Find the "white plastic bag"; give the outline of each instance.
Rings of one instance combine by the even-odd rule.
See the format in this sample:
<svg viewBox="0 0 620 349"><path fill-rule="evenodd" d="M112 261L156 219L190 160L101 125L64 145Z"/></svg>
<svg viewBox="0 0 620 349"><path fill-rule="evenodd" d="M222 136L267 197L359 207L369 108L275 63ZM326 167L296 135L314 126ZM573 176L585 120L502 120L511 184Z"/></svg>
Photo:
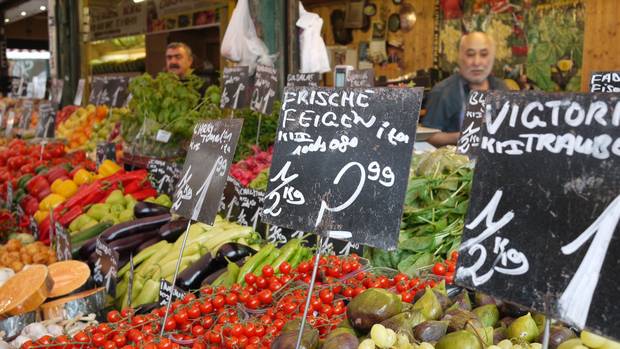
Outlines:
<svg viewBox="0 0 620 349"><path fill-rule="evenodd" d="M274 57L269 55L268 49L262 41L257 35L249 10L248 0L239 0L232 14L229 24L222 41L221 50L221 55L240 64L249 66L250 74L253 74L257 63L273 67Z"/></svg>
<svg viewBox="0 0 620 349"><path fill-rule="evenodd" d="M300 1L299 6L299 18L295 25L303 29L300 35L300 73L323 73L331 70L328 53L324 42L321 36L321 32L323 21L321 17L314 13L307 12Z"/></svg>

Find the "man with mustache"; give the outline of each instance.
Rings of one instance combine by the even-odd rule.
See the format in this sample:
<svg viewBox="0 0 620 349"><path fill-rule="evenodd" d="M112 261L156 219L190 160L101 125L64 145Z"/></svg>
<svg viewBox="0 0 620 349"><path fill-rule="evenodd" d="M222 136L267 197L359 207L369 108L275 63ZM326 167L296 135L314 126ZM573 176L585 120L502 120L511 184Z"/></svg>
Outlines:
<svg viewBox="0 0 620 349"><path fill-rule="evenodd" d="M427 105L427 113L422 122L424 126L442 130L428 138L427 142L437 147L448 145L457 145L460 129L465 112L467 97L471 90L485 91L490 90L507 90L502 80L490 76L493 67L495 55L495 44L491 37L481 32L472 32L461 37L459 44L458 72L434 86L429 95Z"/></svg>
<svg viewBox="0 0 620 349"><path fill-rule="evenodd" d="M191 68L193 61L193 55L190 47L184 43L178 42L174 42L169 44L168 45L166 51L166 68L168 72L174 73L182 79L188 74L191 73Z"/></svg>

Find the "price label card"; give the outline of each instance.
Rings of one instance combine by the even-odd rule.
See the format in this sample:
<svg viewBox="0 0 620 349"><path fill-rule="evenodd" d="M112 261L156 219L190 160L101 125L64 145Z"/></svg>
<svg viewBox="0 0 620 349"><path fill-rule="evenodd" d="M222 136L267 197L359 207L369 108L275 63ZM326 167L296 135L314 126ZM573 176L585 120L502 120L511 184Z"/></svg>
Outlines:
<svg viewBox="0 0 620 349"><path fill-rule="evenodd" d="M475 158L478 149L480 145L482 124L484 119L486 108L485 99L485 92L475 90L470 92L468 97L463 120L457 146L457 152L460 154L466 155L471 158Z"/></svg>
<svg viewBox="0 0 620 349"><path fill-rule="evenodd" d="M36 137L41 138L54 138L55 130L55 121L56 113L53 107L51 102L44 102L39 104L39 115L38 122L36 130Z"/></svg>
<svg viewBox="0 0 620 349"><path fill-rule="evenodd" d="M186 293L185 291L176 286L173 288L171 284L164 279L160 279L159 302L160 306L166 306L169 300L173 302L177 300L181 300L185 297Z"/></svg>
<svg viewBox="0 0 620 349"><path fill-rule="evenodd" d="M156 141L163 143L168 143L172 135L172 133L168 131L161 129L160 128L157 132L156 137Z"/></svg>
<svg viewBox="0 0 620 349"><path fill-rule="evenodd" d="M109 160L116 161L116 143L108 142L101 142L97 144L96 151L96 162L98 167L103 161L107 159Z"/></svg>
<svg viewBox="0 0 620 349"><path fill-rule="evenodd" d="M57 106L60 105L62 98L64 86L64 80L60 79L53 79L52 82L51 87L50 100L53 104Z"/></svg>
<svg viewBox="0 0 620 349"><path fill-rule="evenodd" d="M30 124L31 122L32 114L34 110L34 105L32 100L28 100L24 102L22 109L22 116L20 122L19 128L24 129L24 130L29 129Z"/></svg>
<svg viewBox="0 0 620 349"><path fill-rule="evenodd" d="M12 132L15 122L15 112L12 110L10 110L8 114L7 120L7 124L5 130L5 138L9 138L12 136Z"/></svg>
<svg viewBox="0 0 620 349"><path fill-rule="evenodd" d="M159 193L164 193L171 196L173 195L182 170L181 166L175 163L172 163L157 159L151 159L147 164L147 168L152 183Z"/></svg>
<svg viewBox="0 0 620 349"><path fill-rule="evenodd" d="M278 86L277 72L274 68L260 65L257 65L256 72L255 82L252 94L250 108L255 111L267 115L272 114L273 104Z"/></svg>
<svg viewBox="0 0 620 349"><path fill-rule="evenodd" d="M527 92L513 93L489 91L485 99L488 108L473 182L457 268L456 279L459 285L478 290L541 312L550 311L550 316L581 328L589 328L598 333L620 339L620 306L617 301L620 267L620 155L620 103L618 94L541 93Z"/></svg>
<svg viewBox="0 0 620 349"><path fill-rule="evenodd" d="M319 87L320 75L319 73L298 73L296 74L288 74L287 79L287 87Z"/></svg>
<svg viewBox="0 0 620 349"><path fill-rule="evenodd" d="M118 267L119 256L117 252L111 249L111 247L100 239L97 239L95 253L97 258L96 259L93 271L93 279L97 285L105 287L108 294L115 296L116 288L116 278Z"/></svg>
<svg viewBox="0 0 620 349"><path fill-rule="evenodd" d="M595 72L591 74L590 83L590 92L620 92L620 72Z"/></svg>
<svg viewBox="0 0 620 349"><path fill-rule="evenodd" d="M286 87L284 94L268 187L262 213L265 222L290 229L309 232L317 232L322 235L385 249L395 249L397 245L404 201L423 89L394 88L362 89L292 88Z"/></svg>
<svg viewBox="0 0 620 349"><path fill-rule="evenodd" d="M352 70L348 72L347 78L345 83L345 87L352 88L369 88L374 87L374 69L363 69L361 70Z"/></svg>
<svg viewBox="0 0 620 349"><path fill-rule="evenodd" d="M238 66L240 67L224 68L223 75L223 84L222 93L220 101L220 108L242 109L249 105L250 97L250 88L251 84L250 81L249 70L247 66Z"/></svg>
<svg viewBox="0 0 620 349"><path fill-rule="evenodd" d="M233 158L243 122L243 119L225 119L206 122L201 122L195 125L192 139L189 145L181 177L178 183L174 197L172 211L186 218L203 222L209 225L213 224L227 179L227 175Z"/></svg>
<svg viewBox="0 0 620 349"><path fill-rule="evenodd" d="M29 219L29 227L32 234L36 241L37 240L38 240L40 236L39 228L37 223L34 217L30 216ZM23 211L22 210L20 216L22 216L24 215ZM21 211L21 207L19 207L20 209Z"/></svg>
<svg viewBox="0 0 620 349"><path fill-rule="evenodd" d="M69 235L62 225L58 222L54 222L55 233L56 251L57 261L72 260L72 250L71 241Z"/></svg>
<svg viewBox="0 0 620 349"><path fill-rule="evenodd" d="M40 78L42 77L34 77L33 80L33 98L38 99L44 99L46 94L47 88L47 79L46 77Z"/></svg>
<svg viewBox="0 0 620 349"><path fill-rule="evenodd" d="M98 76L93 79L91 94L89 98L89 103L97 105L106 105L117 108L124 106L129 94L128 90L129 78L121 76L112 76L100 77Z"/></svg>
<svg viewBox="0 0 620 349"><path fill-rule="evenodd" d="M82 104L85 85L85 79L81 78L83 79L79 79L73 103L74 105L79 106Z"/></svg>

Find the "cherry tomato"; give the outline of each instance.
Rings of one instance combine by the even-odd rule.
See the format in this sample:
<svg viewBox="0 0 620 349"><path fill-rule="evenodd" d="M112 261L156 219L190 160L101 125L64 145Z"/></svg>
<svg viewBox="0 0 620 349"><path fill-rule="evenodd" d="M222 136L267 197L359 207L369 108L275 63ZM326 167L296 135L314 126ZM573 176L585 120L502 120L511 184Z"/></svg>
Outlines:
<svg viewBox="0 0 620 349"><path fill-rule="evenodd" d="M312 266L308 261L304 261L300 263L297 268L300 273L307 273L312 270Z"/></svg>
<svg viewBox="0 0 620 349"><path fill-rule="evenodd" d="M172 317L168 317L164 326L164 330L167 331L171 331L175 329L176 329L177 324L174 318Z"/></svg>
<svg viewBox="0 0 620 349"><path fill-rule="evenodd" d="M113 310L113 311L108 312L107 317L107 321L111 323L115 323L121 320L121 315L117 310Z"/></svg>
<svg viewBox="0 0 620 349"><path fill-rule="evenodd" d="M410 303L413 301L414 297L414 293L410 292L402 292L401 295L401 300L406 303Z"/></svg>
<svg viewBox="0 0 620 349"><path fill-rule="evenodd" d="M278 268L280 273L286 275L290 274L292 267L289 263L285 261Z"/></svg>
<svg viewBox="0 0 620 349"><path fill-rule="evenodd" d="M105 335L99 332L93 334L92 339L93 344L97 346L102 346L105 342L106 340Z"/></svg>
<svg viewBox="0 0 620 349"><path fill-rule="evenodd" d="M347 287L342 291L342 295L345 297L349 298L353 297L353 288L349 288Z"/></svg>
<svg viewBox="0 0 620 349"><path fill-rule="evenodd" d="M221 334L215 331L210 331L208 334L208 339L210 343L214 344L221 343Z"/></svg>
<svg viewBox="0 0 620 349"><path fill-rule="evenodd" d="M458 251L454 250L456 251L452 251L450 257L451 260L456 262L458 259L459 255Z"/></svg>
<svg viewBox="0 0 620 349"><path fill-rule="evenodd" d="M251 296L249 292L246 290L242 290L238 297L238 301L242 303L246 303Z"/></svg>
<svg viewBox="0 0 620 349"><path fill-rule="evenodd" d="M331 304L334 298L334 293L329 289L324 289L319 292L319 296L321 300L324 304Z"/></svg>
<svg viewBox="0 0 620 349"><path fill-rule="evenodd" d="M97 326L97 331L105 335L106 335L112 331L111 327L106 323L101 323L101 324Z"/></svg>
<svg viewBox="0 0 620 349"><path fill-rule="evenodd" d="M190 319L194 319L198 318L201 314L201 311L198 304L191 306L187 311L188 318Z"/></svg>
<svg viewBox="0 0 620 349"><path fill-rule="evenodd" d="M249 273L244 276L245 283L249 285L253 285L256 281L256 275L252 273Z"/></svg>
<svg viewBox="0 0 620 349"><path fill-rule="evenodd" d="M272 292L271 290L267 289L265 289L258 294L258 298L261 303L264 304L269 304L273 301Z"/></svg>
<svg viewBox="0 0 620 349"><path fill-rule="evenodd" d="M259 305L260 307L260 302L258 298L252 297L254 298L250 298L245 304L246 307L250 309L258 309Z"/></svg>
<svg viewBox="0 0 620 349"><path fill-rule="evenodd" d="M191 301L196 299L196 296L192 293L188 293L183 297L182 302L183 304L187 304L191 302Z"/></svg>
<svg viewBox="0 0 620 349"><path fill-rule="evenodd" d="M444 264L438 262L433 266L432 271L435 275L443 276L446 272L446 268Z"/></svg>
<svg viewBox="0 0 620 349"><path fill-rule="evenodd" d="M240 324L236 324L234 325L233 325L230 331L230 335L238 338L242 335L243 335L243 326Z"/></svg>
<svg viewBox="0 0 620 349"><path fill-rule="evenodd" d="M225 303L225 299L223 296L219 295L218 295L214 297L212 301L213 306L215 309L219 309L223 308Z"/></svg>
<svg viewBox="0 0 620 349"><path fill-rule="evenodd" d="M445 277L446 283L449 284L453 284L454 282L454 273L447 273Z"/></svg>
<svg viewBox="0 0 620 349"><path fill-rule="evenodd" d="M200 325L194 325L192 328L191 333L192 331L192 335L196 336L196 337L204 335L204 334L206 331L204 327Z"/></svg>
<svg viewBox="0 0 620 349"><path fill-rule="evenodd" d="M236 305L238 301L238 297L237 294L233 293L229 293L225 298L225 303L228 305Z"/></svg>
<svg viewBox="0 0 620 349"><path fill-rule="evenodd" d="M173 344L172 341L167 338L162 338L158 346L159 349L172 349Z"/></svg>
<svg viewBox="0 0 620 349"><path fill-rule="evenodd" d="M130 308L126 308L121 310L121 315L123 318L127 318L128 317L134 313L134 310Z"/></svg>
<svg viewBox="0 0 620 349"><path fill-rule="evenodd" d="M279 331L284 327L285 321L281 319L277 319L273 321L273 326Z"/></svg>
<svg viewBox="0 0 620 349"><path fill-rule="evenodd" d="M448 261L447 264L448 268L448 272L454 272L456 269L456 262L450 261Z"/></svg>
<svg viewBox="0 0 620 349"><path fill-rule="evenodd" d="M143 348L144 349L157 349L158 347L157 345L151 342L147 343Z"/></svg>
<svg viewBox="0 0 620 349"><path fill-rule="evenodd" d="M280 281L276 280L272 280L269 285L269 290L273 291L271 292L275 292L278 290L282 287L282 283Z"/></svg>
<svg viewBox="0 0 620 349"><path fill-rule="evenodd" d="M239 348L239 342L238 338L232 337L228 339L226 339L225 343L225 347L228 349L235 349Z"/></svg>
<svg viewBox="0 0 620 349"><path fill-rule="evenodd" d="M208 314L212 312L213 310L213 306L210 300L205 300L205 301L200 303L199 306L199 308L202 314Z"/></svg>
<svg viewBox="0 0 620 349"><path fill-rule="evenodd" d="M267 278L272 277L274 274L274 270L272 266L270 265L265 265L262 269L262 275Z"/></svg>
<svg viewBox="0 0 620 349"><path fill-rule="evenodd" d="M115 343L111 340L109 340L105 342L103 347L105 348L103 349L115 349L117 348Z"/></svg>
<svg viewBox="0 0 620 349"><path fill-rule="evenodd" d="M118 348L123 347L126 343L126 338L125 336L121 334L118 334L114 336L112 340L116 345Z"/></svg>
<svg viewBox="0 0 620 349"><path fill-rule="evenodd" d="M89 342L90 340L89 336L84 332L80 331L73 336L73 338L76 342L85 343Z"/></svg>
<svg viewBox="0 0 620 349"><path fill-rule="evenodd" d="M175 314L174 313L174 318L177 323L177 324L182 325L186 324L189 322L188 318L188 314L184 309L182 310L181 310Z"/></svg>
<svg viewBox="0 0 620 349"><path fill-rule="evenodd" d="M267 288L268 284L266 280L263 276L258 276L256 279L255 283L257 288L259 289L263 289Z"/></svg>

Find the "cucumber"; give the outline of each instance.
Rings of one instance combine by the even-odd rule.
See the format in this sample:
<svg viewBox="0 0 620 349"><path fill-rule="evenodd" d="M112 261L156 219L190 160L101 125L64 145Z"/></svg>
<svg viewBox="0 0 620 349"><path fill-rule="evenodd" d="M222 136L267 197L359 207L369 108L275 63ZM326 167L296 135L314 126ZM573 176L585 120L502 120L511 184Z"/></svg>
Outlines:
<svg viewBox="0 0 620 349"><path fill-rule="evenodd" d="M92 238L101 234L105 230L113 226L113 222L107 220L98 223L91 227L80 231L72 236L72 244L77 244L88 240Z"/></svg>

